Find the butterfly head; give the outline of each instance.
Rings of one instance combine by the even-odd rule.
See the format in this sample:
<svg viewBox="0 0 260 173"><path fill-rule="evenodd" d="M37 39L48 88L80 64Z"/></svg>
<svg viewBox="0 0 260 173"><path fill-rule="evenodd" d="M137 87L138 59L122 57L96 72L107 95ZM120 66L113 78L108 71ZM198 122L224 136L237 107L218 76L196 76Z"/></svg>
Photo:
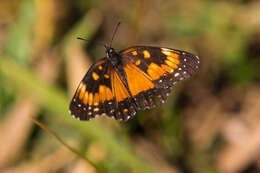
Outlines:
<svg viewBox="0 0 260 173"><path fill-rule="evenodd" d="M105 45L106 53L106 57L109 58L114 57L112 56L116 53L114 49L114 48L109 47Z"/></svg>

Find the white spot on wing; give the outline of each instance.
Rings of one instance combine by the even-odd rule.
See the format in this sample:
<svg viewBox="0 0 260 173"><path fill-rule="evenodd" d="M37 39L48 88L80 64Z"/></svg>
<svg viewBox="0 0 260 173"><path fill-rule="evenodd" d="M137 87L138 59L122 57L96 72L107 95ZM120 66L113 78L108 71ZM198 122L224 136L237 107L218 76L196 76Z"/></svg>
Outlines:
<svg viewBox="0 0 260 173"><path fill-rule="evenodd" d="M179 73L175 73L174 76L177 77L179 76Z"/></svg>

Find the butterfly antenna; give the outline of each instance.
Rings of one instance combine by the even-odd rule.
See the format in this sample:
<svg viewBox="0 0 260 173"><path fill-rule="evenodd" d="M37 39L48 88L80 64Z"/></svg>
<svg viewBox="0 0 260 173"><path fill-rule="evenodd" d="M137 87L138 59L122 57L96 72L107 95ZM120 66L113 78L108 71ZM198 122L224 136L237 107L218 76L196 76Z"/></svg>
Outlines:
<svg viewBox="0 0 260 173"><path fill-rule="evenodd" d="M113 33L112 38L110 42L109 48L110 47L111 49L112 43L113 41L116 33L121 23L122 22L118 22Z"/></svg>
<svg viewBox="0 0 260 173"><path fill-rule="evenodd" d="M81 37L77 37L77 39L82 40L88 42L89 42L91 41ZM105 46L105 44L101 43L97 43L100 45Z"/></svg>
<svg viewBox="0 0 260 173"><path fill-rule="evenodd" d="M90 41L81 37L77 37L77 39L82 40L87 42Z"/></svg>

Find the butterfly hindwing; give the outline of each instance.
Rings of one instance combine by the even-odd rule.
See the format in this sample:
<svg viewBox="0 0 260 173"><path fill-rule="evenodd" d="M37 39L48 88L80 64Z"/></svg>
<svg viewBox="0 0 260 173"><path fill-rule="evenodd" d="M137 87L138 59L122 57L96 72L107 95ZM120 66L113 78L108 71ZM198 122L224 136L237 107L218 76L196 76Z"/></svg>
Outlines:
<svg viewBox="0 0 260 173"><path fill-rule="evenodd" d="M115 118L121 120L128 120L131 116L135 115L136 111L133 99L130 94L127 88L127 84L124 84L123 80L120 77L118 72L114 69L112 70L111 71L111 82L113 91L112 92L114 93L117 104L117 108L115 111Z"/></svg>

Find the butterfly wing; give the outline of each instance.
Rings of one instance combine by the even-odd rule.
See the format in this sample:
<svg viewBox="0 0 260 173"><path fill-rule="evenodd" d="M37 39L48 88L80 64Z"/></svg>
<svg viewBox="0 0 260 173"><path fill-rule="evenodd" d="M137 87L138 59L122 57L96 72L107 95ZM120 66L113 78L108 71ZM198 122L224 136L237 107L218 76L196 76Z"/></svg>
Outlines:
<svg viewBox="0 0 260 173"><path fill-rule="evenodd" d="M110 62L107 58L103 58L97 63L92 65L83 79L80 83L75 93L70 105L70 112L73 117L80 120L88 120L95 117L99 115L107 115L116 119L121 120L127 120L136 113L133 101L130 95L122 81Z"/></svg>
<svg viewBox="0 0 260 173"><path fill-rule="evenodd" d="M127 120L132 116L136 114L136 109L135 104L131 95L127 88L128 87L124 84L119 75L119 73L117 73L115 69L111 69L111 83L113 91L112 91L115 97L115 98L117 105L116 109L115 110L115 118L119 120Z"/></svg>
<svg viewBox="0 0 260 173"><path fill-rule="evenodd" d="M142 109L149 108L154 106L153 102L151 98L153 96L157 97L161 103L165 103L164 102L170 91L170 88L178 82L189 77L197 71L199 63L199 57L190 53L178 50L168 48L164 48L145 46L134 46L136 47L131 47L124 50L120 51L120 53L126 74L127 81L131 92L137 104L138 109Z"/></svg>
<svg viewBox="0 0 260 173"><path fill-rule="evenodd" d="M80 83L78 87L70 104L70 112L73 117L82 120L88 120L95 117L99 115L103 115L107 114L109 116L114 116L114 111L112 111L116 109L116 103L115 96L113 93L111 82L111 65L107 58L104 58L92 65Z"/></svg>

